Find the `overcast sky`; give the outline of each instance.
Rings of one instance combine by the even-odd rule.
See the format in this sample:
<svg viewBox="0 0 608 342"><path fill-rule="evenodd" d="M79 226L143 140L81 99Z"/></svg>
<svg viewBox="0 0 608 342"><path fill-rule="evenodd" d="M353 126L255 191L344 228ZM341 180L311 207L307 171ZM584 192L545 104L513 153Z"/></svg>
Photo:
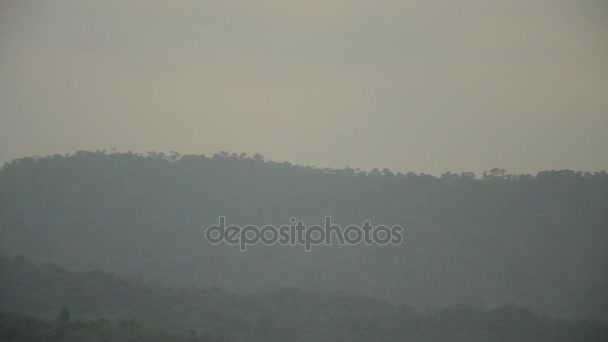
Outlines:
<svg viewBox="0 0 608 342"><path fill-rule="evenodd" d="M157 150L210 155L218 151L260 153L270 159L316 166L374 168L432 173L474 171L500 167L516 173L534 173L540 170L566 168L591 171L608 169L608 7L605 0L481 0L437 1L283 0L145 1L141 0L55 1L0 0L0 161L30 155L70 153L80 149Z"/></svg>

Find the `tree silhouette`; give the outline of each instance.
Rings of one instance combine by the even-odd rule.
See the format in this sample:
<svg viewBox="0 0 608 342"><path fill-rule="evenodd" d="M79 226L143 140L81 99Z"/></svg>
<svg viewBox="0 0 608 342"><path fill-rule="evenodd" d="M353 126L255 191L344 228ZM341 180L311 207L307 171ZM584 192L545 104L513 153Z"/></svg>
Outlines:
<svg viewBox="0 0 608 342"><path fill-rule="evenodd" d="M69 322L70 318L70 313L68 308L67 307L63 307L59 312L55 320L61 324L66 324Z"/></svg>

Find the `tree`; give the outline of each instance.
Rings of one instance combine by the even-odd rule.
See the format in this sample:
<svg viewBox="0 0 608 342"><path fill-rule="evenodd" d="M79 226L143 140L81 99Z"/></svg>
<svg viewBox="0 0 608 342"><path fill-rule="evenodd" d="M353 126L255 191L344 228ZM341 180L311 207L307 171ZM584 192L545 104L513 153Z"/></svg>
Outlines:
<svg viewBox="0 0 608 342"><path fill-rule="evenodd" d="M64 324L68 323L70 319L70 313L67 307L63 307L58 314L56 318L56 319L59 323Z"/></svg>

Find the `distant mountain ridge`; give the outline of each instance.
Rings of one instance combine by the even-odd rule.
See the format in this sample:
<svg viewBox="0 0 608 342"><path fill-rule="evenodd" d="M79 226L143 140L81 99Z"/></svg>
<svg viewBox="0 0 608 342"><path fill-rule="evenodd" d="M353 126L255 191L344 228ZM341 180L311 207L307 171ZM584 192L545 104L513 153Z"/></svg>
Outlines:
<svg viewBox="0 0 608 342"><path fill-rule="evenodd" d="M446 172L441 178L422 174L396 174L388 170L365 173L352 169L324 169L267 161L262 157L221 153L211 157L128 153L80 152L75 155L17 159L0 169L0 253L25 256L37 262L52 262L76 270L103 269L120 275L135 276L169 286L217 286L237 291L268 291L286 286L315 291L345 291L382 298L424 310L462 304L486 310L512 304L557 317L608 319L608 175L604 172L545 171L534 175L510 175L496 168L479 179L468 173L458 175ZM254 246L244 254L231 246L206 244L202 231L222 215L235 224L283 224L293 215L309 224L320 223L327 214L339 225L359 224L368 219L377 224L398 224L406 227L402 246L320 246L307 253L298 246Z"/></svg>

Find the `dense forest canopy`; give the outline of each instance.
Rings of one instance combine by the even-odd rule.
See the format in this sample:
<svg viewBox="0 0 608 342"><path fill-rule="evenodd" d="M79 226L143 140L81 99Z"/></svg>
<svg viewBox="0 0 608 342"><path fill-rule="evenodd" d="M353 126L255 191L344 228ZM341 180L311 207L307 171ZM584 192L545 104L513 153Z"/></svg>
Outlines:
<svg viewBox="0 0 608 342"><path fill-rule="evenodd" d="M425 174L397 173L388 170L328 169L268 161L259 155L219 153L212 157L155 153L107 153L102 151L19 159L5 164L0 172L0 251L8 256L22 255L36 262L51 262L79 271L100 269L169 286L215 286L245 293L292 287L308 291L348 291L356 294L377 297L425 311L461 304L488 311L509 304L556 317L608 319L608 178L607 172L544 171L534 175L513 175L497 168L481 175L445 173L440 178ZM398 224L405 227L403 244L396 246L320 246L309 253L298 247L257 245L243 253L232 246L207 244L202 231L222 215L234 224L282 224L294 216L310 224L320 223L327 214L342 226L370 221L380 224Z"/></svg>

